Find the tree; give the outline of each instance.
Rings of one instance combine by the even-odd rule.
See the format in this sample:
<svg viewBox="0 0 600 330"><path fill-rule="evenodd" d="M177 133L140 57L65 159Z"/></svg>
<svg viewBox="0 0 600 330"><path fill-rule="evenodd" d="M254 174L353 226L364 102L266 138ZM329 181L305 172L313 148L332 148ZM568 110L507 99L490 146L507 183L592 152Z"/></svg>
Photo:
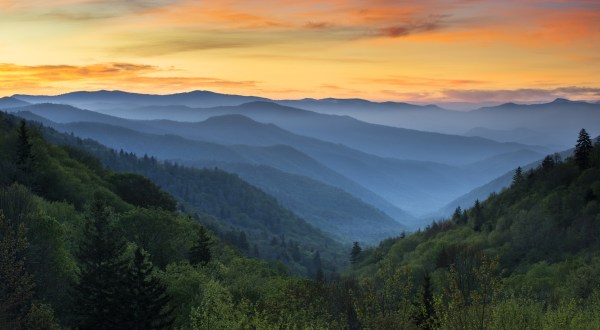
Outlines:
<svg viewBox="0 0 600 330"><path fill-rule="evenodd" d="M212 240L209 235L205 227L201 226L198 232L198 239L195 245L190 249L189 254L189 260L192 265L200 264L204 265L208 263L212 258L211 248L212 244Z"/></svg>
<svg viewBox="0 0 600 330"><path fill-rule="evenodd" d="M350 260L353 265L358 261L359 256L362 251L362 249L357 241L355 241L354 243L353 241L353 246L351 252L351 256Z"/></svg>
<svg viewBox="0 0 600 330"><path fill-rule="evenodd" d="M522 169L519 165L515 171L514 176L513 174L512 184L516 186L520 184L524 181L523 172L522 174Z"/></svg>
<svg viewBox="0 0 600 330"><path fill-rule="evenodd" d="M551 155L547 155L543 160L541 165L543 170L548 170L554 168L555 164L555 159Z"/></svg>
<svg viewBox="0 0 600 330"><path fill-rule="evenodd" d="M166 293L166 288L153 274L154 268L152 264L148 259L147 254L143 253L142 249L138 247L135 251L133 261L131 267L127 273L124 284L126 289L125 296L123 302L122 316L126 321L121 324L122 328L139 330L152 329L166 329L170 328L174 320L172 314L173 310L169 309L168 305L170 298Z"/></svg>
<svg viewBox="0 0 600 330"><path fill-rule="evenodd" d="M457 206L457 207L454 212L452 216L452 221L457 224L460 224L462 219L462 210L460 206Z"/></svg>
<svg viewBox="0 0 600 330"><path fill-rule="evenodd" d="M421 329L434 329L437 322L437 319L435 310L433 294L433 289L430 275L426 274L423 279L423 282L420 294L419 295L419 300L416 305L417 309L415 314L413 318L417 326Z"/></svg>
<svg viewBox="0 0 600 330"><path fill-rule="evenodd" d="M476 231L480 231L484 221L483 212L481 204L478 199L476 200L472 210L472 221L473 229Z"/></svg>
<svg viewBox="0 0 600 330"><path fill-rule="evenodd" d="M584 128L580 130L574 154L576 163L581 169L585 169L589 167L589 162L590 154L593 148L593 146L589 135Z"/></svg>
<svg viewBox="0 0 600 330"><path fill-rule="evenodd" d="M112 216L110 211L100 200L95 199L91 206L84 232L84 239L80 244L78 256L80 269L79 281L74 288L73 295L73 310L76 317L77 326L84 329L120 329L122 305L121 299L126 289L123 284L123 279L127 271L125 261L122 256L125 250L125 243L120 234L112 223Z"/></svg>
<svg viewBox="0 0 600 330"><path fill-rule="evenodd" d="M2 210L0 210L0 324L7 329L20 329L25 321L31 306L33 294L33 280L30 274L25 270L25 251L28 245L24 224L20 224L15 230L12 222L4 217Z"/></svg>
<svg viewBox="0 0 600 330"><path fill-rule="evenodd" d="M16 170L16 174L15 181L19 182L27 186L31 186L32 182L33 162L34 160L32 152L32 144L30 140L30 136L29 131L24 120L21 120L17 131L16 162L15 160Z"/></svg>

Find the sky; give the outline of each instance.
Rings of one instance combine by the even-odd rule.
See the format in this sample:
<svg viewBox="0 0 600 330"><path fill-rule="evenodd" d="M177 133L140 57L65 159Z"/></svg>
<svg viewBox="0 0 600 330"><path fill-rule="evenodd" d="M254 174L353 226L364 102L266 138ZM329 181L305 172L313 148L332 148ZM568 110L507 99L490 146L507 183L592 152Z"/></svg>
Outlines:
<svg viewBox="0 0 600 330"><path fill-rule="evenodd" d="M600 0L574 1L523 1L430 0L408 1L376 0L365 1L345 0L260 1L250 0L0 0L0 96L16 94L57 94L78 90L117 90L161 94L201 90L284 99L337 97L427 103L460 102L539 102L561 97L577 100L600 101Z"/></svg>

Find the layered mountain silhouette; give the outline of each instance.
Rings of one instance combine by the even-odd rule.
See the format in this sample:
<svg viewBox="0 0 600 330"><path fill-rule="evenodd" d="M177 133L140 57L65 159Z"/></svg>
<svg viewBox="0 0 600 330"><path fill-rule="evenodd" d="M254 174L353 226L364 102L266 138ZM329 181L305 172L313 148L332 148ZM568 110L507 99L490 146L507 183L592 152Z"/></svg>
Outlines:
<svg viewBox="0 0 600 330"><path fill-rule="evenodd" d="M597 104L559 100L550 103L530 105L507 104L465 112L447 110L434 105L422 106L396 102L374 102L358 99L311 99L278 101L249 96L230 95L201 91L168 95L150 95L111 91L94 92L77 92L54 96L15 95L0 108L43 123L60 131L95 140L114 148L198 167L218 167L233 172L276 197L285 205L326 231L348 238L356 238L358 233L342 229L346 223L364 223L366 227L382 226L401 230L402 226L391 225L391 218L412 229L421 226L423 217L446 212L456 200L519 166L529 164L562 147L567 134L571 142L583 119L591 120L600 113ZM362 211L342 212L332 203L317 202L336 199L343 205L358 204ZM577 119L567 123L568 113L578 113ZM551 130L559 126L556 137L548 140ZM432 131L415 130L424 122ZM382 233L374 228L371 232L374 238ZM309 199L302 191L313 191ZM537 123L523 125L523 120Z"/></svg>

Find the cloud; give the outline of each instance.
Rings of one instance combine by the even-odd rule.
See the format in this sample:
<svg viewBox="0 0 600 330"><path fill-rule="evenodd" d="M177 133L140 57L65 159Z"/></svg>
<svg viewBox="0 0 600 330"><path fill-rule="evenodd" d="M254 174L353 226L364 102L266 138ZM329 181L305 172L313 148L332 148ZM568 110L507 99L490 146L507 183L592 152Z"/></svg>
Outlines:
<svg viewBox="0 0 600 330"><path fill-rule="evenodd" d="M306 28L311 29L316 29L318 30L327 29L331 28L335 26L333 23L324 21L321 21L317 22L309 22L304 25Z"/></svg>
<svg viewBox="0 0 600 330"><path fill-rule="evenodd" d="M439 78L422 77L408 76L391 76L380 78L362 78L361 81L367 81L373 83L385 85L391 85L399 87L414 87L443 88L447 88L450 86L455 86L478 85L489 83L488 81L471 79L463 79L455 78L457 79Z"/></svg>
<svg viewBox="0 0 600 330"><path fill-rule="evenodd" d="M62 89L66 91L73 90L70 86L77 85L76 89L112 89L116 86L123 86L130 90L134 90L151 92L164 91L168 92L204 88L244 89L255 88L260 82L247 80L230 80L212 77L160 76L163 74L174 71L170 69L164 70L155 66L130 63L100 63L80 66L66 65L53 65L25 66L14 64L0 64L0 91L33 91L38 92L48 89Z"/></svg>
<svg viewBox="0 0 600 330"><path fill-rule="evenodd" d="M374 34L375 37L386 37L395 38L402 37L417 33L430 32L430 31L439 30L445 27L441 17L437 17L433 18L429 18L423 21L419 22L400 25L387 26L379 29Z"/></svg>

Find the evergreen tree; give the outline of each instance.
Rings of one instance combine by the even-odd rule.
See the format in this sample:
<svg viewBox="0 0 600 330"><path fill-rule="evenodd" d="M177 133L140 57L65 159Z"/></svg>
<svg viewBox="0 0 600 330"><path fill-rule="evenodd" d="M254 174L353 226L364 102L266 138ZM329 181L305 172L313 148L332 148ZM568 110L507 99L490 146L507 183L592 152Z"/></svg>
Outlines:
<svg viewBox="0 0 600 330"><path fill-rule="evenodd" d="M554 156L553 158L551 155L547 155L543 160L541 165L542 169L547 170L554 168L555 164Z"/></svg>
<svg viewBox="0 0 600 330"><path fill-rule="evenodd" d="M460 206L458 206L455 210L452 217L452 221L457 224L459 224L461 223L462 215L462 210Z"/></svg>
<svg viewBox="0 0 600 330"><path fill-rule="evenodd" d="M423 282L420 294L418 295L419 300L416 304L416 311L413 318L417 326L421 329L432 329L436 328L437 320L435 309L435 305L433 294L433 288L430 275L426 274L423 279Z"/></svg>
<svg viewBox="0 0 600 330"><path fill-rule="evenodd" d="M190 249L189 254L189 260L192 265L201 264L205 265L212 259L212 255L211 251L212 241L205 227L201 226L198 232L198 239L195 245Z"/></svg>
<svg viewBox="0 0 600 330"><path fill-rule="evenodd" d="M574 154L576 163L581 169L585 169L589 167L589 161L591 150L594 149L589 135L584 128L580 130Z"/></svg>
<svg viewBox="0 0 600 330"><path fill-rule="evenodd" d="M474 230L476 231L480 231L484 221L483 215L483 211L480 203L477 199L472 210L472 225Z"/></svg>
<svg viewBox="0 0 600 330"><path fill-rule="evenodd" d="M169 309L168 305L170 298L166 293L166 288L153 274L154 268L152 264L148 259L147 255L138 247L135 251L131 267L127 273L124 284L126 289L122 300L123 306L121 313L122 317L126 321L121 324L121 328L128 329L142 330L149 329L166 329L170 328L174 320L172 314L172 309Z"/></svg>
<svg viewBox="0 0 600 330"><path fill-rule="evenodd" d="M32 152L32 144L30 140L30 136L29 131L24 120L21 120L17 131L17 138L16 159L15 163L16 169L14 180L23 184L31 188L33 182L32 177L34 159Z"/></svg>
<svg viewBox="0 0 600 330"><path fill-rule="evenodd" d="M88 220L86 224L83 240L80 244L78 256L80 272L79 281L74 288L73 295L73 310L77 318L76 322L78 327L84 329L120 329L122 321L120 317L123 303L120 299L127 289L123 284L123 279L126 273L126 263L122 257L125 249L125 243L121 236L111 222L111 213L104 203L96 199L92 203Z"/></svg>
<svg viewBox="0 0 600 330"><path fill-rule="evenodd" d="M28 245L24 224L20 225L15 229L12 223L4 217L2 210L0 210L0 327L3 329L20 329L25 321L28 313L31 307L33 292L33 279L28 273L25 268L25 251Z"/></svg>
<svg viewBox="0 0 600 330"><path fill-rule="evenodd" d="M519 165L515 171L514 176L513 174L512 184L516 186L517 185L521 184L524 180L522 169Z"/></svg>
<svg viewBox="0 0 600 330"><path fill-rule="evenodd" d="M19 170L27 173L31 171L32 155L31 148L32 150L32 144L30 141L29 131L26 125L25 120L21 120L17 132L18 136L17 141L17 154L16 165Z"/></svg>
<svg viewBox="0 0 600 330"><path fill-rule="evenodd" d="M354 243L353 241L353 246L351 252L351 256L350 260L353 265L358 261L359 256L362 251L362 249L357 241L355 241Z"/></svg>

